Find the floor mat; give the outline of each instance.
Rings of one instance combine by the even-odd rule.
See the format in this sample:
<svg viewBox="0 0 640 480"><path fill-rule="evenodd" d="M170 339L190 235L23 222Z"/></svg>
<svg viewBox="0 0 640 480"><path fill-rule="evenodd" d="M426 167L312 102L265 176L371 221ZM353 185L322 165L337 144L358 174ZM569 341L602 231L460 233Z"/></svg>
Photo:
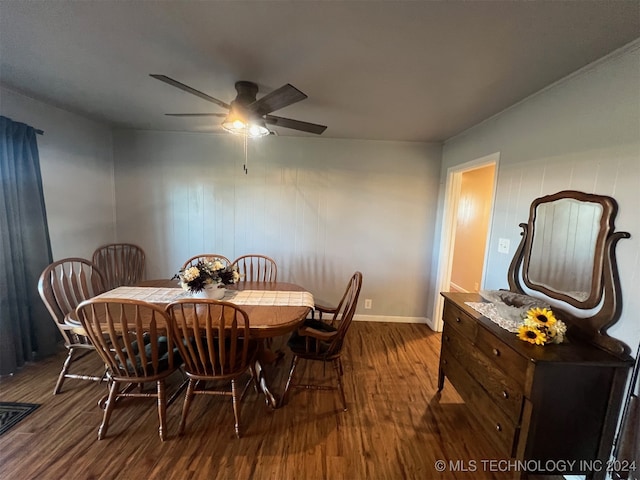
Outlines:
<svg viewBox="0 0 640 480"><path fill-rule="evenodd" d="M20 403L10 402L0 402L0 435L2 435L19 422L26 417L40 406L39 404Z"/></svg>

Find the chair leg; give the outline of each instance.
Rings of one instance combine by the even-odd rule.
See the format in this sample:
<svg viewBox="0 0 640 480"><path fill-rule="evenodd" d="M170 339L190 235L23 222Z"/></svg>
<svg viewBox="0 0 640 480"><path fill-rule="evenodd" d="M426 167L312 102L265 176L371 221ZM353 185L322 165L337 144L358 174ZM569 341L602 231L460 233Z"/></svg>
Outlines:
<svg viewBox="0 0 640 480"><path fill-rule="evenodd" d="M68 347L68 354L64 362L53 392L54 396L60 392L66 376L68 372L73 358L74 350L72 347Z"/></svg>
<svg viewBox="0 0 640 480"><path fill-rule="evenodd" d="M236 437L240 439L240 410L239 405L237 388L235 379L231 379L232 398L232 402L234 414L235 422L235 429Z"/></svg>
<svg viewBox="0 0 640 480"><path fill-rule="evenodd" d="M258 395L260 392L258 382L258 376L255 367L254 363L251 363L250 368L249 366L251 376L252 378L252 382L254 389L254 390Z"/></svg>
<svg viewBox="0 0 640 480"><path fill-rule="evenodd" d="M297 365L299 360L299 356L295 355L293 357L291 366L289 374L281 400L281 405L285 404L294 374Z"/></svg>
<svg viewBox="0 0 640 480"><path fill-rule="evenodd" d="M164 378L157 381L157 394L158 398L157 400L159 420L159 434L161 441L165 441L166 423L166 390Z"/></svg>
<svg viewBox="0 0 640 480"><path fill-rule="evenodd" d="M104 411L102 424L100 426L98 432L98 439L101 440L106 436L108 428L108 424L113 410L115 406L115 401L117 394L119 391L119 382L113 381L110 386L109 390L109 394Z"/></svg>
<svg viewBox="0 0 640 480"><path fill-rule="evenodd" d="M336 374L338 384L338 388L341 398L343 407L343 411L347 411L346 399L342 382L341 375L341 363L339 358L332 361Z"/></svg>
<svg viewBox="0 0 640 480"><path fill-rule="evenodd" d="M189 379L184 401L183 405L181 421L180 421L178 434L182 435L184 432L187 416L192 400L194 396L194 388L197 382L197 381L193 379Z"/></svg>
<svg viewBox="0 0 640 480"><path fill-rule="evenodd" d="M256 388L255 381L254 370L250 365L249 369L250 373L250 376L248 380L245 385L244 385L240 394L239 400L241 403L244 399L247 392L252 384L254 385L254 388Z"/></svg>

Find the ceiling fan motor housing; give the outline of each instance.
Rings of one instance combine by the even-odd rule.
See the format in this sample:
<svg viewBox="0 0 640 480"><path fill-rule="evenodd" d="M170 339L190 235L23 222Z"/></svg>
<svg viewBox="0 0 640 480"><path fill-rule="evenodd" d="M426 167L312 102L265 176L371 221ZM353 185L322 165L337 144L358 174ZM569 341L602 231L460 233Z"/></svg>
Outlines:
<svg viewBox="0 0 640 480"><path fill-rule="evenodd" d="M256 97L259 89L255 83L247 81L239 81L235 83L235 87L237 92L237 98L231 103L236 103L241 105L245 107L256 101Z"/></svg>

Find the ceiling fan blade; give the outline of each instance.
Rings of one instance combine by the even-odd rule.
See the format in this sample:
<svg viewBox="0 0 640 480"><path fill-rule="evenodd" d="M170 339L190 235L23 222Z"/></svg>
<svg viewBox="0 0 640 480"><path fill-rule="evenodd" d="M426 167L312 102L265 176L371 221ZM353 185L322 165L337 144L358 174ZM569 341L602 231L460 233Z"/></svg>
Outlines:
<svg viewBox="0 0 640 480"><path fill-rule="evenodd" d="M289 84L287 84L262 97L249 105L248 108L262 116L285 107L294 103L298 102L307 98L307 95L302 92L295 87Z"/></svg>
<svg viewBox="0 0 640 480"><path fill-rule="evenodd" d="M327 126L281 117L269 115L265 115L265 123L272 125L288 128L311 133L318 134L322 134L326 130Z"/></svg>
<svg viewBox="0 0 640 480"><path fill-rule="evenodd" d="M220 100L210 96L200 91L186 85L167 76L158 74L150 74L150 76L170 85L197 96L203 99L218 105L226 109L230 109L230 105Z"/></svg>
<svg viewBox="0 0 640 480"><path fill-rule="evenodd" d="M221 113L168 113L164 114L167 116L180 117L219 117L223 118L227 116L227 114Z"/></svg>

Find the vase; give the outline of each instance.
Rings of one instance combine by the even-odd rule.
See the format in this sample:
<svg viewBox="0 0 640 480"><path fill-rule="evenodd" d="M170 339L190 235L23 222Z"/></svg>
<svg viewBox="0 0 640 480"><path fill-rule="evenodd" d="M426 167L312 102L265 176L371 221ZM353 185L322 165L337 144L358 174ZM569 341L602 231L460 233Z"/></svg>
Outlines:
<svg viewBox="0 0 640 480"><path fill-rule="evenodd" d="M199 292L193 292L192 295L193 298L200 298L207 299L220 300L224 297L226 290L224 287L219 287L219 284L210 284L212 285L207 285L204 289Z"/></svg>

